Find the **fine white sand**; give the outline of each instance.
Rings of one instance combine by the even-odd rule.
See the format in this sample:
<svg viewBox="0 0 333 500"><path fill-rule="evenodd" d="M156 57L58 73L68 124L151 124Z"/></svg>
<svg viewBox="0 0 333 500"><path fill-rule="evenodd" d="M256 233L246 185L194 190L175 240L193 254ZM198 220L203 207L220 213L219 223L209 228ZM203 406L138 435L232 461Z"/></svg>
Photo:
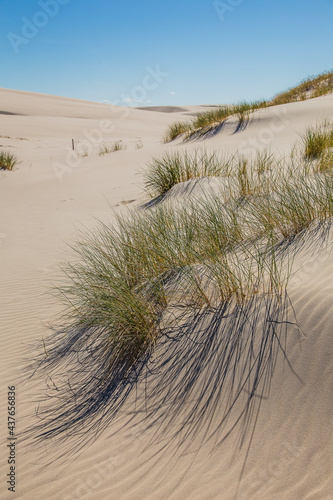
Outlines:
<svg viewBox="0 0 333 500"><path fill-rule="evenodd" d="M242 402L236 401L227 421L221 425L226 406L231 397L232 378L241 380L242 373L229 371L222 382L221 361L228 346L226 340L235 327L232 313L201 318L195 327L192 323L181 340L163 339L150 362L151 371L142 378L115 419L110 421L99 435L82 427L81 433L61 442L45 440L37 444L20 442L20 433L37 420L34 416L38 399L44 396L53 382L37 375L32 384L24 382L23 365L33 352L29 346L47 336L62 306L48 291L61 275L59 264L72 258L70 246L77 237L79 229L96 227L96 219L112 219L112 209L119 211L145 202L140 171L152 157L161 155L164 150L204 148L230 154L268 148L276 154L287 154L307 126L333 114L333 95L258 111L253 115L247 129L236 133L232 119L217 135L197 142L163 144L161 140L168 125L204 108L197 107L141 109L129 109L71 99L0 89L0 148L14 152L21 162L13 173L0 171L0 248L1 286L0 290L1 372L1 499L13 498L6 485L8 463L6 387L15 385L17 396L17 499L43 499L190 500L231 499L322 500L332 498L333 484L333 404L333 340L332 336L333 302L333 257L330 251L331 239L323 246L318 238L310 236L298 252L283 317L273 317L281 347L273 342L267 375L258 388L257 402L236 426ZM262 303L251 313L256 332L261 332L272 319L268 306ZM168 199L179 199L205 187L204 182L177 187ZM99 157L100 145L121 142L123 150ZM71 157L72 138L81 157ZM83 436L91 441L76 454ZM260 349L260 336L254 338L254 351ZM288 318L288 328L279 327L279 320ZM206 187L214 191L214 182ZM239 367L246 361L240 356ZM250 335L245 326L243 335Z"/></svg>

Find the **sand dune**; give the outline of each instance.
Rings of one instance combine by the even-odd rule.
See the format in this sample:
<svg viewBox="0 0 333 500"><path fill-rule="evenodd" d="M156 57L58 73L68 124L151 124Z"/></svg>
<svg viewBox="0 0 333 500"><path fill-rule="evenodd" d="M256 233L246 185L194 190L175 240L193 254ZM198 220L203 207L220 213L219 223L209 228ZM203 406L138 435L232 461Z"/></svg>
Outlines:
<svg viewBox="0 0 333 500"><path fill-rule="evenodd" d="M180 113L184 115L188 115L192 116L200 112L206 111L210 109L218 106L214 105L210 105L204 106L196 105L194 106L188 106L184 107L176 106L153 106L139 107L136 109L142 110L158 112L171 113Z"/></svg>
<svg viewBox="0 0 333 500"><path fill-rule="evenodd" d="M235 370L232 355L228 353L235 329L242 321L239 311L230 307L194 318L189 316L181 334L173 330L160 343L119 412L115 416L111 407L106 407L108 414L100 433L88 426L59 443L55 439L18 446L18 477L16 498L24 500L41 499L112 499L123 500L198 499L273 499L322 500L332 498L333 485L332 432L332 333L333 265L331 234L322 246L319 238L310 234L306 242L299 246L286 302L278 307L274 300L249 305L243 313L252 319L241 326L242 338L251 340L255 359L260 360L263 376L248 407L246 392L229 407L234 396L231 389L244 383L248 349L242 351ZM232 119L214 136L196 142L163 144L161 139L167 126L198 108L124 109L109 105L2 89L0 93L0 148L15 152L21 163L14 172L0 172L0 200L2 215L0 224L1 282L1 383L4 402L8 386L15 385L18 399L17 417L19 433L35 422L36 401L46 393L52 382L37 376L32 383L24 383L23 365L32 352L28 346L50 335L49 325L53 323L62 306L47 290L62 276L58 264L73 257L70 249L80 229L96 227L96 218L104 221L113 217L110 207L117 212L140 206L148 201L143 192L141 170L152 157L167 151L199 148L230 154L240 151L245 154L268 147L277 154L288 154L307 126L333 114L333 95L262 110L254 113L247 128L237 133ZM216 192L215 180L200 180L173 187L168 202L178 203L204 189ZM8 472L6 441L8 428L2 424L1 469L2 479ZM99 157L100 146L116 142L123 143L123 150ZM0 498L12 498L3 478ZM0 413L1 422L7 422L7 409L3 402ZM79 156L72 153L72 138ZM89 442L76 453L86 438ZM244 406L248 410L240 420Z"/></svg>

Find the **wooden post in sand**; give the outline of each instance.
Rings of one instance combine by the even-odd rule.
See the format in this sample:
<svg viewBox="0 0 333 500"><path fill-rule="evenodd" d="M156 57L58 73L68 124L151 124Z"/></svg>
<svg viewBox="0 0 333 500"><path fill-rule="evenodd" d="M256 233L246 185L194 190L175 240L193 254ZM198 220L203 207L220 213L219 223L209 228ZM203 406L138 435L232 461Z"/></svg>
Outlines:
<svg viewBox="0 0 333 500"><path fill-rule="evenodd" d="M74 152L74 139L72 139L72 149Z"/></svg>

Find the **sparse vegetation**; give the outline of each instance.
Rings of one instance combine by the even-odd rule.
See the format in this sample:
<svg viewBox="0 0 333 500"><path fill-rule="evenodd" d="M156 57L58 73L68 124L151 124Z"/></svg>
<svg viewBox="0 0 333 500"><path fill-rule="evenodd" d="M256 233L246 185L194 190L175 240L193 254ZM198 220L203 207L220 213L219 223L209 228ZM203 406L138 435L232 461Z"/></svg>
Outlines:
<svg viewBox="0 0 333 500"><path fill-rule="evenodd" d="M113 146L113 152L122 150L126 149L126 145L124 144L120 141L116 141Z"/></svg>
<svg viewBox="0 0 333 500"><path fill-rule="evenodd" d="M13 170L16 164L17 166L18 162L16 155L6 151L0 151L0 170Z"/></svg>
<svg viewBox="0 0 333 500"><path fill-rule="evenodd" d="M88 157L89 153L88 154L88 149L86 148L82 148L81 151L81 153L79 153L79 157Z"/></svg>
<svg viewBox="0 0 333 500"><path fill-rule="evenodd" d="M164 142L170 142L180 136L184 136L184 139L189 139L195 137L202 136L208 133L213 129L219 126L232 116L236 116L238 120L237 129L243 128L247 123L252 112L267 105L265 101L257 101L252 103L243 102L233 106L223 106L207 111L199 113L193 118L192 122L177 122L169 126L164 138Z"/></svg>
<svg viewBox="0 0 333 500"><path fill-rule="evenodd" d="M275 105L284 104L321 96L329 93L333 91L333 71L327 71L317 76L311 77L306 78L301 84L285 92L279 94L273 98L270 105Z"/></svg>
<svg viewBox="0 0 333 500"><path fill-rule="evenodd" d="M329 93L333 91L333 72L326 72L318 76L307 79L298 86L280 94L275 97L270 101L256 101L252 103L243 102L235 105L223 106L196 115L192 121L182 122L178 122L171 124L167 130L163 140L166 143L182 136L185 140L191 138L204 135L212 129L219 126L232 116L237 116L237 122L236 131L240 130L245 127L249 120L251 113L259 109L317 97Z"/></svg>
<svg viewBox="0 0 333 500"><path fill-rule="evenodd" d="M110 146L104 145L105 146L101 146L99 152L99 156L102 156L106 154L109 154L114 151L112 149Z"/></svg>
<svg viewBox="0 0 333 500"><path fill-rule="evenodd" d="M126 145L124 144L120 141L117 141L111 145L102 145L99 151L99 156L103 156L103 155L112 153L118 151L126 149Z"/></svg>

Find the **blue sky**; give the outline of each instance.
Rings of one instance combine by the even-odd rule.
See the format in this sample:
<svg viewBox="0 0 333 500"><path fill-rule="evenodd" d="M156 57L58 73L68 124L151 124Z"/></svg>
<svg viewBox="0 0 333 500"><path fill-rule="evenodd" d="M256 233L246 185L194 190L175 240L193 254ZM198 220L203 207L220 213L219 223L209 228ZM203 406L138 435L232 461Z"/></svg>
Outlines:
<svg viewBox="0 0 333 500"><path fill-rule="evenodd" d="M270 98L274 94L298 83L307 76L333 68L333 0L164 0L0 0L0 87L127 105L179 105L238 102L243 99Z"/></svg>

